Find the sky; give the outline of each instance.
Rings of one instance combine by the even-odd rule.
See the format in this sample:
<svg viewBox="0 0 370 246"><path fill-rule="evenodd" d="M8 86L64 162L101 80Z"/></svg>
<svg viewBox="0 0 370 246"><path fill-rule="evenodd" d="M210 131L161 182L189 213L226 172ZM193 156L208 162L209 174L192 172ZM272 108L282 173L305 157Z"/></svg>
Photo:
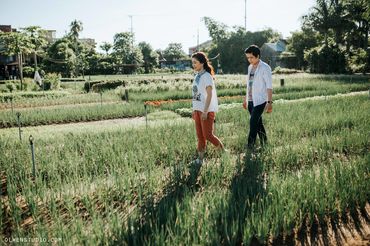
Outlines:
<svg viewBox="0 0 370 246"><path fill-rule="evenodd" d="M83 30L80 35L81 38L94 38L98 46L103 42L113 43L113 38L116 33L131 31L131 23L135 37L135 44L143 41L148 42L155 49L165 49L169 43L182 43L183 50L187 53L189 47L196 46L199 36L199 44L210 39L202 17L207 16L225 24L230 27L237 26L244 27L245 19L245 0L107 0L0 0L0 25L11 25L14 29L34 25L40 26L44 29L56 30L56 37L62 37L68 32L70 23L76 19L83 23ZM301 25L301 16L307 13L314 4L316 0L246 0L247 6L247 31L259 31L267 28L271 28L281 33L284 38L289 37L293 31L299 30Z"/></svg>

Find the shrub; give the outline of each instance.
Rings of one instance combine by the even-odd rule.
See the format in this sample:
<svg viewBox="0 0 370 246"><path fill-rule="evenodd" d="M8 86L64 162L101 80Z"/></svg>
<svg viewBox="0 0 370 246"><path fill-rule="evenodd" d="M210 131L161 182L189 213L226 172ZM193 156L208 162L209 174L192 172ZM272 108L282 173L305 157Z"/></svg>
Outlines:
<svg viewBox="0 0 370 246"><path fill-rule="evenodd" d="M91 87L93 91L98 92L106 90L115 89L120 86L126 86L127 82L122 80L119 80L115 81L108 81L95 84Z"/></svg>
<svg viewBox="0 0 370 246"><path fill-rule="evenodd" d="M317 47L311 49L305 52L305 59L308 63L310 72L317 73L344 73L346 68L346 62L345 58L344 53L341 49L334 44L327 45L329 46L324 45Z"/></svg>
<svg viewBox="0 0 370 246"><path fill-rule="evenodd" d="M6 85L5 85L9 92L12 92L16 90L17 89L16 85L12 82L7 82Z"/></svg>
<svg viewBox="0 0 370 246"><path fill-rule="evenodd" d="M85 82L85 79L79 78L61 78L60 81L63 82Z"/></svg>
<svg viewBox="0 0 370 246"><path fill-rule="evenodd" d="M60 87L60 76L58 74L54 73L50 73L46 74L43 80L44 86L44 90L58 90Z"/></svg>
<svg viewBox="0 0 370 246"><path fill-rule="evenodd" d="M299 73L303 72L303 71L295 69L283 68L282 68L279 66L274 69L273 74L290 74Z"/></svg>
<svg viewBox="0 0 370 246"><path fill-rule="evenodd" d="M26 67L23 67L23 75L24 77L33 78L34 76L34 71L35 71L33 67L28 66L24 66Z"/></svg>
<svg viewBox="0 0 370 246"><path fill-rule="evenodd" d="M369 64L370 60L370 54L367 54L367 53L364 49L360 48L357 49L352 51L350 56L348 57L347 62L347 69L352 72L355 73L366 73L370 68Z"/></svg>
<svg viewBox="0 0 370 246"><path fill-rule="evenodd" d="M88 81L84 83L84 90L87 92L89 92L95 84L98 84L103 82L105 81Z"/></svg>

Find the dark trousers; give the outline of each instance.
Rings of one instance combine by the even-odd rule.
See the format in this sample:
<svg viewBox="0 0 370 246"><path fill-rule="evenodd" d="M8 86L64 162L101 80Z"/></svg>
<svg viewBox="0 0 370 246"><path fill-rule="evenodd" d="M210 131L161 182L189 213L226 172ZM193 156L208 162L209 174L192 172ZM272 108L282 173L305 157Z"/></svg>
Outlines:
<svg viewBox="0 0 370 246"><path fill-rule="evenodd" d="M266 103L266 102L262 104L255 107L253 106L253 102L249 101L248 104L248 110L251 116L250 121L250 130L248 138L248 148L253 148L255 144L257 136L257 133L260 139L260 142L262 146L266 143L267 139L265 128L264 128L262 120L262 114L263 114Z"/></svg>

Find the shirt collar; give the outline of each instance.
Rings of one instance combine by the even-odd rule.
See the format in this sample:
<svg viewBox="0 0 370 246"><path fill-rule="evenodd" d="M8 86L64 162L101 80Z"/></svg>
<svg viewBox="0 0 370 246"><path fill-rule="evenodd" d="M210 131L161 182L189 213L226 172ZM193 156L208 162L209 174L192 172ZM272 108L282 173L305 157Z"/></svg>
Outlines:
<svg viewBox="0 0 370 246"><path fill-rule="evenodd" d="M205 73L207 71L204 69L196 73L197 76L198 74L199 76Z"/></svg>

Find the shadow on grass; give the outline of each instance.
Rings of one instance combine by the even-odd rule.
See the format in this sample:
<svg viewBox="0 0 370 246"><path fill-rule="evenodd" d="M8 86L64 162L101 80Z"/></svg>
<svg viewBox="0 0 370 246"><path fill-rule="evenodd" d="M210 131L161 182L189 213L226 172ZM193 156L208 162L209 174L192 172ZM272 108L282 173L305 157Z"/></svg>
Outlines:
<svg viewBox="0 0 370 246"><path fill-rule="evenodd" d="M181 203L184 197L194 195L199 188L197 181L201 166L191 163L188 169L189 173L185 174L185 170L174 168L171 181L164 189L164 194L157 203L153 198L147 201L141 210L141 214L138 219L129 220L127 228L125 232L120 232L120 235L115 242L110 243L113 245L120 245L124 244L133 245L146 245L155 243L158 235L161 235L161 241L163 242L167 241L168 236L168 227L174 227L177 219L177 204Z"/></svg>
<svg viewBox="0 0 370 246"><path fill-rule="evenodd" d="M259 200L266 196L265 183L266 181L263 174L264 166L260 158L261 153L254 153L256 154L247 153L243 160L237 161L237 171L233 178L230 186L231 196L226 205L226 211L221 211L218 216L216 225L218 226L217 230L220 237L218 240L213 242L214 244L231 245L243 245L243 235L246 223L245 220L251 210L251 205L258 203ZM250 244L255 245L259 244L257 238L252 238Z"/></svg>

